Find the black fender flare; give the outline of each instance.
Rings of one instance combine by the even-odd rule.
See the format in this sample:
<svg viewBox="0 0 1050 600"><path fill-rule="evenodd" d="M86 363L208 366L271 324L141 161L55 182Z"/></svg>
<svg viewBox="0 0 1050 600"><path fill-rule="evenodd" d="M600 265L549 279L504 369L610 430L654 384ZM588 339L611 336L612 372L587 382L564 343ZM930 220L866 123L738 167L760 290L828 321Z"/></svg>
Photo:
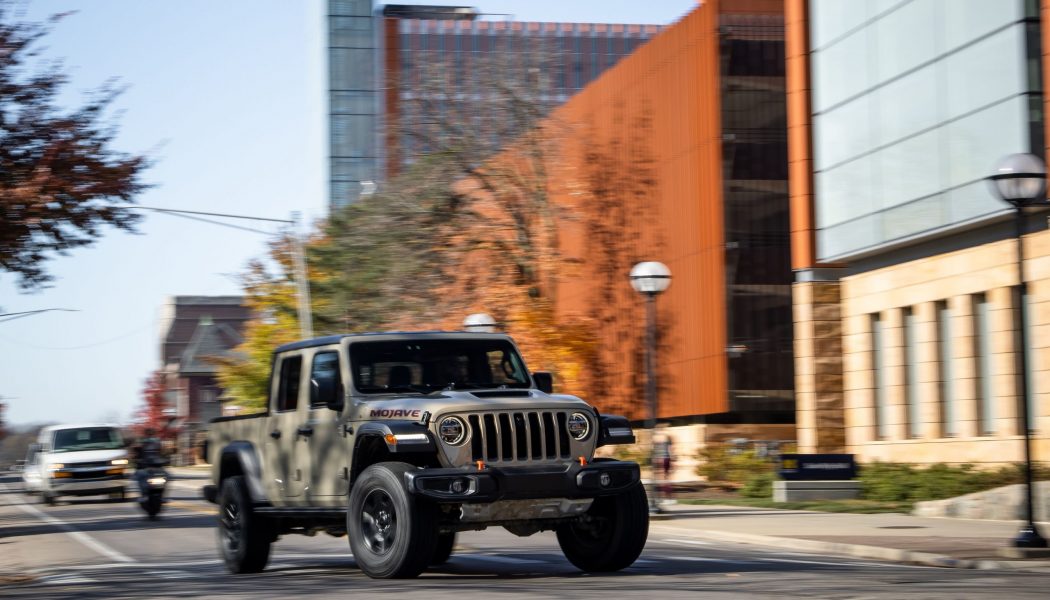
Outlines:
<svg viewBox="0 0 1050 600"><path fill-rule="evenodd" d="M269 504L262 482L262 470L259 455L254 445L250 441L238 440L230 443L223 448L218 458L219 466L217 485L221 486L223 480L233 474L229 468L230 463L238 464L240 468L240 473L244 478L250 498L254 504Z"/></svg>
<svg viewBox="0 0 1050 600"><path fill-rule="evenodd" d="M625 444L632 444L636 442L629 420L623 416L613 415L600 415L599 432L596 448L608 445Z"/></svg>
<svg viewBox="0 0 1050 600"><path fill-rule="evenodd" d="M437 447L433 438L427 428L416 421L370 421L362 423L355 431L354 458L356 459L357 451L363 440L374 437L382 439L391 453L400 453L437 452Z"/></svg>

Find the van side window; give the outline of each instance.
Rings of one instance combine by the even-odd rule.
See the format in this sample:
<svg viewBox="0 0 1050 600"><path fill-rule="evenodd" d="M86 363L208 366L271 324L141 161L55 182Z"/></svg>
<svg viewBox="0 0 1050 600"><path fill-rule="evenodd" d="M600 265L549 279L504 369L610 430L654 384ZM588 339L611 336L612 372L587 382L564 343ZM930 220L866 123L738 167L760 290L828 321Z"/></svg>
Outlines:
<svg viewBox="0 0 1050 600"><path fill-rule="evenodd" d="M275 410L279 412L296 410L298 402L302 365L302 356L290 356L281 360L278 394Z"/></svg>
<svg viewBox="0 0 1050 600"><path fill-rule="evenodd" d="M313 358L311 370L311 383L312 387L310 408L327 407L326 399L342 393L342 385L339 361L339 355L337 351L318 352Z"/></svg>

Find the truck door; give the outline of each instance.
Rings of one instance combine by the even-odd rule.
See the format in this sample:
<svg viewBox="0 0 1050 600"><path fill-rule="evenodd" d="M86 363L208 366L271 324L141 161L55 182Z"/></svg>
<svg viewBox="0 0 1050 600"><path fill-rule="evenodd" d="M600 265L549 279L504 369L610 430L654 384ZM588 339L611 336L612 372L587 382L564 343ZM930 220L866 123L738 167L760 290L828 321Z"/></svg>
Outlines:
<svg viewBox="0 0 1050 600"><path fill-rule="evenodd" d="M311 435L302 441L308 446L309 460L309 483L307 494L310 498L337 497L346 493L348 483L349 445L341 411L330 408L328 403L329 399L345 399L344 387L338 347L319 349L312 355L309 382L309 417L307 424Z"/></svg>
<svg viewBox="0 0 1050 600"><path fill-rule="evenodd" d="M277 379L270 419L266 449L269 476L272 480L272 486L277 493L274 497L294 497L302 495L305 483L304 479L305 471L301 463L303 456L297 456L299 449L298 439L301 435L299 430L305 421L305 413L301 409L301 399L305 374L303 368L304 356L300 353L289 353L281 356L275 368Z"/></svg>

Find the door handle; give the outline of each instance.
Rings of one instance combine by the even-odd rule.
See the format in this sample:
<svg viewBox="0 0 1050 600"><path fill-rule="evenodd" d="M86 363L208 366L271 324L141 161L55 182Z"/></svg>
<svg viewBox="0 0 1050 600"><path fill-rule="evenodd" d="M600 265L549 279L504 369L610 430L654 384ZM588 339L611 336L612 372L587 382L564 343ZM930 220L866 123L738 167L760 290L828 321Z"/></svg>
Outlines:
<svg viewBox="0 0 1050 600"><path fill-rule="evenodd" d="M300 426L297 431L298 434L302 436L312 436L314 429L310 426Z"/></svg>
<svg viewBox="0 0 1050 600"><path fill-rule="evenodd" d="M271 431L269 435L274 439L278 439L282 436L280 431L275 429L275 430Z"/></svg>

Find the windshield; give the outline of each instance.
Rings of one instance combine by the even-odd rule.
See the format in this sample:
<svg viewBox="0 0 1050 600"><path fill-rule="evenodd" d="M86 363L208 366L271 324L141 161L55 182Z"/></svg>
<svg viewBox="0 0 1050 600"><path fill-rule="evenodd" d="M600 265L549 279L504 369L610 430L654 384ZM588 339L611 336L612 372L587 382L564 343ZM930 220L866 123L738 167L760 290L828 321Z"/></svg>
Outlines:
<svg viewBox="0 0 1050 600"><path fill-rule="evenodd" d="M356 342L350 343L350 356L355 386L358 391L368 394L407 392L428 393L444 389L530 388L530 380L522 360L512 345L506 340L423 339L390 341Z"/></svg>
<svg viewBox="0 0 1050 600"><path fill-rule="evenodd" d="M89 450L97 450L118 449L124 446L119 432L116 428L104 427L88 427L84 428L63 429L55 431L54 435L53 452L63 452Z"/></svg>

